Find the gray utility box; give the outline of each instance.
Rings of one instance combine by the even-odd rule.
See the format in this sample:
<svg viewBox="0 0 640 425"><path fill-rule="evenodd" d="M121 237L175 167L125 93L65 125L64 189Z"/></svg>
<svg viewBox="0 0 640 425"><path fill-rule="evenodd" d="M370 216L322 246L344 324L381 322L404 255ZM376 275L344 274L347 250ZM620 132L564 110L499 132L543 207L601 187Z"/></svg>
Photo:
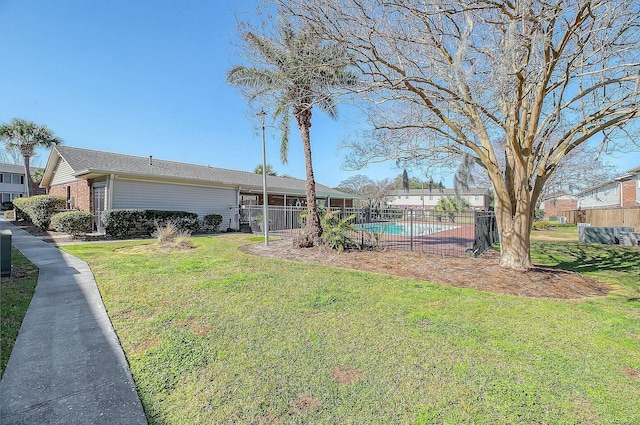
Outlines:
<svg viewBox="0 0 640 425"><path fill-rule="evenodd" d="M622 234L621 232L620 243L621 245L626 246L640 247L640 232L626 232L628 233L623 232Z"/></svg>
<svg viewBox="0 0 640 425"><path fill-rule="evenodd" d="M11 244L12 234L10 230L2 230L0 233L0 273L1 277L11 277Z"/></svg>
<svg viewBox="0 0 640 425"><path fill-rule="evenodd" d="M590 243L609 244L611 245L620 243L620 240L623 234L631 233L635 231L635 227L610 227L586 226L579 230L579 241L582 243Z"/></svg>

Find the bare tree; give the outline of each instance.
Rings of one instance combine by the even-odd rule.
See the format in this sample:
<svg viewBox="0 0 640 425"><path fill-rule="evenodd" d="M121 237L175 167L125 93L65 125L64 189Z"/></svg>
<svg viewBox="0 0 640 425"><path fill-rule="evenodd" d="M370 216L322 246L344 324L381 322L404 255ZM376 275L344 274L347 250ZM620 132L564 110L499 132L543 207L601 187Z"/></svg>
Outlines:
<svg viewBox="0 0 640 425"><path fill-rule="evenodd" d="M374 180L364 175L355 175L341 182L336 189L343 191L343 192L357 194L367 196L372 207L375 208L380 208L383 206L385 199L388 195L395 187L395 182L389 179Z"/></svg>
<svg viewBox="0 0 640 425"><path fill-rule="evenodd" d="M367 188L375 184L375 181L370 178L366 175L358 174L340 182L336 189L346 193L359 194L364 194Z"/></svg>
<svg viewBox="0 0 640 425"><path fill-rule="evenodd" d="M17 165L21 165L23 161L22 157L19 150L15 148L11 148L6 145L0 152L0 163L10 164Z"/></svg>
<svg viewBox="0 0 640 425"><path fill-rule="evenodd" d="M466 154L487 173L495 192L495 207L501 242L500 265L523 270L530 267L530 231L534 209L547 183L567 156L582 144L601 135L600 150L619 150L631 145L634 119L640 116L637 102L640 70L640 6L637 0L511 0L436 0L420 2L412 0L281 0L281 4L308 22L327 39L338 42L351 52L366 82L367 97L373 105L370 119L375 129L370 136L352 145L351 162L361 165L381 158L452 165Z"/></svg>
<svg viewBox="0 0 640 425"><path fill-rule="evenodd" d="M618 170L611 164L600 157L596 148L584 144L577 147L560 162L554 172L547 181L539 198L539 203L549 196L561 194L575 194L609 180L624 170ZM492 185L484 168L478 166L474 163L470 170L462 163L456 174L454 182L459 183L462 188L472 185L478 187L487 187Z"/></svg>

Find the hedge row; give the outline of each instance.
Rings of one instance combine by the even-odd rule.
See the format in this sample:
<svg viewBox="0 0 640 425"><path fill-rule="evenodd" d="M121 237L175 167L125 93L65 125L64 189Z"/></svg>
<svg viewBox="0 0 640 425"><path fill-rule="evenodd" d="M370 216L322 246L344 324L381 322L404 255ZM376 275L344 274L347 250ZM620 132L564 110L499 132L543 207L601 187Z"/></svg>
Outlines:
<svg viewBox="0 0 640 425"><path fill-rule="evenodd" d="M89 233L93 230L94 217L92 213L81 211L65 211L67 212L56 213L51 219L50 225L55 231L67 233L75 237L80 234Z"/></svg>
<svg viewBox="0 0 640 425"><path fill-rule="evenodd" d="M28 219L35 225L45 230L48 229L51 219L55 212L66 207L66 202L65 198L61 196L43 195L38 195L24 198L15 198L13 201L17 220L24 220Z"/></svg>
<svg viewBox="0 0 640 425"><path fill-rule="evenodd" d="M197 214L192 212L180 211L147 210L141 209L114 209L104 211L101 216L104 224L106 233L115 238L124 238L146 236L151 236L158 226L163 226L170 221L180 230L188 230L192 232L198 232L200 225Z"/></svg>

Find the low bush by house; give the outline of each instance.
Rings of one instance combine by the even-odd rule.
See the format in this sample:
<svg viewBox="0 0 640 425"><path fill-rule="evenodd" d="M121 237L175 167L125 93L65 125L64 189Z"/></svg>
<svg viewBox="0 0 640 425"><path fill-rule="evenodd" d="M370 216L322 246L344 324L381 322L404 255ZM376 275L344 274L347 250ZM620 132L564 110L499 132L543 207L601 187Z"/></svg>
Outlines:
<svg viewBox="0 0 640 425"><path fill-rule="evenodd" d="M70 234L75 237L80 234L92 232L93 227L94 217L92 213L81 211L68 211L55 214L51 219L50 226L56 231Z"/></svg>
<svg viewBox="0 0 640 425"><path fill-rule="evenodd" d="M532 230L545 230L557 228L574 227L576 226L574 224L560 223L556 221L534 221L532 224Z"/></svg>
<svg viewBox="0 0 640 425"><path fill-rule="evenodd" d="M52 216L59 210L65 208L66 204L65 198L60 196L46 195L38 195L25 198L15 198L13 201L16 214L16 219L23 220L27 218L35 225L45 230L48 229Z"/></svg>
<svg viewBox="0 0 640 425"><path fill-rule="evenodd" d="M222 215L218 214L209 214L204 216L204 222L205 226L210 227L212 231L217 232L219 229L220 224L222 223Z"/></svg>
<svg viewBox="0 0 640 425"><path fill-rule="evenodd" d="M149 210L139 209L114 209L104 211L102 215L102 220L105 226L106 233L115 238L121 238L147 236L151 236L156 230L158 226L163 226L170 222L179 230L187 230L192 232L196 232L200 226L197 213L182 211Z"/></svg>

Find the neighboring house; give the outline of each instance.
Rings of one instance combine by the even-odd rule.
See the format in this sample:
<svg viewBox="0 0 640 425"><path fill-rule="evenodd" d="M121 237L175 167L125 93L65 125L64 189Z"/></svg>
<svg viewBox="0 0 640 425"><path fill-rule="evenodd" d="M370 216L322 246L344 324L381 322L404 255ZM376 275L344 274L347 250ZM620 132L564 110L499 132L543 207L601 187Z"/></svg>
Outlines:
<svg viewBox="0 0 640 425"><path fill-rule="evenodd" d="M0 164L0 203L9 202L16 198L26 196L26 184L25 186L26 179L24 166L9 164Z"/></svg>
<svg viewBox="0 0 640 425"><path fill-rule="evenodd" d="M26 179L25 169L23 165L5 164L0 162L0 203L10 202L15 198L27 196ZM32 194L41 194L45 192L42 189L38 188L36 183L31 184ZM41 170L40 168L31 168L31 173Z"/></svg>
<svg viewBox="0 0 640 425"><path fill-rule="evenodd" d="M151 157L139 157L64 146L54 146L51 152L44 171L41 187L47 188L50 194L65 196L69 208L92 212L96 217L97 229L102 229L100 218L102 211L109 209L137 209L178 210L194 212L202 217L208 214L220 214L223 218L223 228L231 227L235 229L239 227L239 206L250 204L262 204L262 175L253 173L156 159ZM268 205L306 205L305 181L290 177L267 176ZM316 183L317 197L320 205L329 205L343 208L352 206L354 195L346 194Z"/></svg>
<svg viewBox="0 0 640 425"><path fill-rule="evenodd" d="M423 189L412 189L407 192L400 190L391 192L386 196L385 200L388 206L402 208L413 208L434 209L440 200L449 196L456 197L455 189L431 189L425 188ZM488 189L471 189L459 193L459 197L466 201L470 206L471 209L478 210L488 210L490 206L490 193Z"/></svg>
<svg viewBox="0 0 640 425"><path fill-rule="evenodd" d="M640 167L637 167L624 174L604 183L581 192L577 196L577 209L583 209L606 208L624 208L640 206Z"/></svg>
<svg viewBox="0 0 640 425"><path fill-rule="evenodd" d="M559 194L551 196L544 199L541 205L541 209L545 210L545 219L548 219L552 216L557 216L559 211L568 211L577 209L578 200L577 196L569 194Z"/></svg>

